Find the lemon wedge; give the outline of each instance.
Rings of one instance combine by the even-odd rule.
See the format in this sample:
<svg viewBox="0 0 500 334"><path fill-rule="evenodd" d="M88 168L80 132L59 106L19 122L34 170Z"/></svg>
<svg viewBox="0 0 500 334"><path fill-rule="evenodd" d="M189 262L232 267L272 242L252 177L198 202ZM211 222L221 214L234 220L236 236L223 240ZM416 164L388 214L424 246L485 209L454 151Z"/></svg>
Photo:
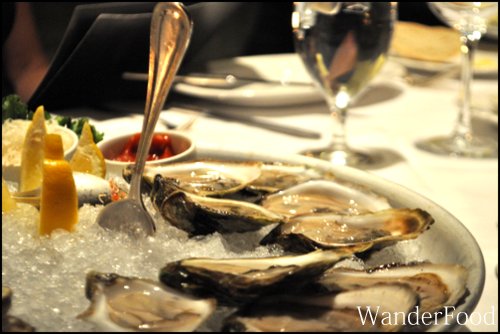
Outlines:
<svg viewBox="0 0 500 334"><path fill-rule="evenodd" d="M74 154L70 161L70 165L73 171L91 174L99 177L104 178L106 173L106 167L105 160L102 153L95 143L90 125L87 121L83 127L81 136L80 137L78 145Z"/></svg>
<svg viewBox="0 0 500 334"><path fill-rule="evenodd" d="M2 212L7 212L12 210L16 208L17 206L15 199L12 197L10 192L5 181L2 176Z"/></svg>
<svg viewBox="0 0 500 334"><path fill-rule="evenodd" d="M39 106L36 110L30 125L26 133L22 149L21 160L20 184L19 189L21 191L28 191L37 188L41 185L44 154L44 139L47 132L45 123L44 110L44 106Z"/></svg>
<svg viewBox="0 0 500 334"><path fill-rule="evenodd" d="M43 164L43 176L40 205L40 222L39 231L41 235L49 235L53 230L61 228L69 231L73 230L78 221L78 198L72 170L68 162L64 158L64 154L61 136L57 134L47 134L45 140L45 158Z"/></svg>

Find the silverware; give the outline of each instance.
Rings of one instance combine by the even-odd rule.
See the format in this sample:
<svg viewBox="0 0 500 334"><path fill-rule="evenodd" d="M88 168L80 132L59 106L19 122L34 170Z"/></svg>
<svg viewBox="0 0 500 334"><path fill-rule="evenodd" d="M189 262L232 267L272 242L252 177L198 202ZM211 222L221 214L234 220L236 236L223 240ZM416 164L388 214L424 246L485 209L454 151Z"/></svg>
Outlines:
<svg viewBox="0 0 500 334"><path fill-rule="evenodd" d="M454 66L454 67L444 70L431 74L426 75L422 74L418 74L406 69L406 73L404 74L403 79L409 84L415 86L425 86L430 84L440 79L451 77L457 75L460 71L460 66Z"/></svg>
<svg viewBox="0 0 500 334"><path fill-rule="evenodd" d="M182 83L200 87L224 89L232 89L254 83L262 83L271 85L290 86L294 86L311 87L313 84L309 82L301 82L284 80L271 80L258 77L247 77L237 76L230 74L200 73L193 73L186 75L177 75L175 78L174 83ZM124 80L130 80L143 81L147 80L147 73L125 72L121 75Z"/></svg>
<svg viewBox="0 0 500 334"><path fill-rule="evenodd" d="M180 124L174 123L169 120L165 118L160 118L160 119L167 127L170 130L182 131L186 131L190 129L194 123L198 120L198 116L193 116L186 121Z"/></svg>
<svg viewBox="0 0 500 334"><path fill-rule="evenodd" d="M187 111L202 113L209 116L224 120L235 121L244 124L258 127L298 137L317 139L321 138L321 134L317 132L283 125L270 122L251 116L233 113L232 114L209 108L184 104L175 103L169 106L172 107L189 110Z"/></svg>
<svg viewBox="0 0 500 334"><path fill-rule="evenodd" d="M141 181L155 126L164 103L189 43L192 31L192 21L181 3L167 2L157 4L154 9L151 23L148 85L142 132L139 142L136 161L134 165L128 198L111 203L104 207L97 217L97 223L102 227L109 230L125 232L132 236L137 236L141 234L153 235L155 231L154 221L144 206L140 190Z"/></svg>

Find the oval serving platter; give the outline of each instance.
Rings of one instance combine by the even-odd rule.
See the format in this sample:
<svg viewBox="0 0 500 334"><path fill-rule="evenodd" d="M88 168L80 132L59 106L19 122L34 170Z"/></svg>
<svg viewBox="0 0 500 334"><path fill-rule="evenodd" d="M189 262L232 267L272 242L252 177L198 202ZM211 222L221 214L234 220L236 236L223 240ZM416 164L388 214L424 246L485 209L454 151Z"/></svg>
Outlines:
<svg viewBox="0 0 500 334"><path fill-rule="evenodd" d="M207 148L199 148L196 153L196 158L205 158L227 160L252 160L268 162L277 162L306 165L324 172L330 172L339 178L368 188L374 192L386 197L394 208L419 208L425 210L433 216L435 223L426 231L416 239L399 242L394 245L372 252L369 258L364 261L369 266L376 266L393 262L409 263L415 261L428 261L435 263L462 264L468 271L467 291L465 299L454 310L455 315L464 312L470 315L474 310L481 296L484 287L485 275L485 267L482 253L474 237L460 221L439 205L409 189L369 173L352 168L334 166L327 162L299 155L291 155L267 154L252 152L245 152ZM455 318L440 318L425 330L433 332L440 331L455 331L459 329Z"/></svg>

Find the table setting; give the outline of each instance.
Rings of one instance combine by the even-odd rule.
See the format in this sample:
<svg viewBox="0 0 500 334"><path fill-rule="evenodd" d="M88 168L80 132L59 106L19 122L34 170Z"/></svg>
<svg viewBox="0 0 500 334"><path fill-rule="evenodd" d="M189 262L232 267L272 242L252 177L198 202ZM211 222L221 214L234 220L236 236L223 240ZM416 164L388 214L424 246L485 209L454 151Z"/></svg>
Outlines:
<svg viewBox="0 0 500 334"><path fill-rule="evenodd" d="M454 21L458 12L484 21L473 28L485 35L470 33L466 54L461 54L459 32L472 27L440 28L458 38L447 61L420 60L391 49L397 22L397 3L296 3L291 19L296 52L250 55L210 60L204 65L205 72L179 73L194 24L187 8L177 3L160 3L152 13L149 72L125 71L119 75L127 83L147 85L147 101L130 97L47 111L77 119L84 117L105 139L90 143L92 158L106 164L101 190L91 189L84 199L75 176L79 221L68 232L57 228L46 235L39 235L37 224L43 224L45 180L33 200L31 193L16 188L23 184L22 165L8 175L3 162L4 194L19 202L2 213L2 261L4 321L40 331L118 331L129 330L194 331L359 330L498 331L498 43L494 28L484 22L498 5L458 9L429 3L446 24ZM398 318L369 323L371 308L386 314L415 313L399 323ZM294 198L308 201L318 195L322 202L295 206ZM158 161L149 161L152 148L161 146ZM68 152L61 150L60 158L75 164ZM160 140L159 134L169 137L168 149Z"/></svg>

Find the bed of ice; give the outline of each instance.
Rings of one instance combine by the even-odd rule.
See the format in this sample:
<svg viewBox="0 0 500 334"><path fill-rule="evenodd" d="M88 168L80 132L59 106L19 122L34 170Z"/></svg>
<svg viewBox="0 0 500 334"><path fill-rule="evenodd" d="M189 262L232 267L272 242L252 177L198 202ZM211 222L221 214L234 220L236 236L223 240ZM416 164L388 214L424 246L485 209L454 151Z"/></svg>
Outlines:
<svg viewBox="0 0 500 334"><path fill-rule="evenodd" d="M39 212L32 206L20 204L16 210L2 215L2 284L13 289L12 307L8 313L27 322L39 331L100 331L94 324L75 318L90 305L84 294L86 272L93 271L158 280L159 271L168 262L190 257L255 257L276 256L282 254L281 248L259 246L258 242L269 229L253 233L222 235L216 233L200 238L188 238L186 233L166 223L158 213L154 217L157 222L157 232L155 236L140 240L132 240L125 234L106 231L95 223L96 216L102 207L85 205L79 209L79 222L76 231L72 233L60 230L54 231L50 237L38 237ZM146 204L152 213L150 200L146 199Z"/></svg>
<svg viewBox="0 0 500 334"><path fill-rule="evenodd" d="M145 204L157 223L157 232L155 236L137 240L130 239L126 234L106 231L94 222L102 206L85 205L79 209L79 222L75 232L71 233L61 230L54 231L50 238L38 236L39 212L34 207L24 204L18 204L18 208L11 212L2 214L2 284L11 288L13 292L12 306L8 314L15 316L35 327L36 331L101 331L94 324L78 319L78 315L87 309L90 303L85 296L85 276L90 271L118 274L124 276L153 279L157 282L160 270L166 263L190 257L212 257L216 258L280 256L285 252L278 246L260 246L259 241L275 226L269 226L256 232L224 235L217 233L202 237L188 238L186 233L170 225L153 209L149 197L144 196ZM420 258L420 244L418 240L402 241L373 253L366 265L372 266L396 261L401 263L424 259ZM220 323L233 309L219 308L215 313L199 330L210 331L219 329ZM342 261L336 265L361 269L366 266L360 259Z"/></svg>

